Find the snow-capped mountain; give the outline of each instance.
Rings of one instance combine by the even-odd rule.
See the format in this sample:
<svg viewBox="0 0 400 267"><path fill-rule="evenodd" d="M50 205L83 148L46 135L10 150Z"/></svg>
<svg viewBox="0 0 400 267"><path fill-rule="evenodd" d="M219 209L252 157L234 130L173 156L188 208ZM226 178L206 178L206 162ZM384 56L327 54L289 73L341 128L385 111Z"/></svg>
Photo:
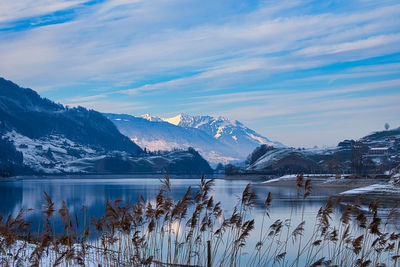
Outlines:
<svg viewBox="0 0 400 267"><path fill-rule="evenodd" d="M248 147L255 147L261 144L277 147L284 147L281 143L272 141L255 132L236 120L233 121L223 117L201 116L192 116L185 114L179 114L179 115L171 118L163 119L163 120L175 125L186 128L194 128L199 129L221 142L235 149L238 153L242 153L244 151L253 151Z"/></svg>
<svg viewBox="0 0 400 267"><path fill-rule="evenodd" d="M141 115L137 117L142 118L152 122L161 122L164 120L158 117L152 116L149 114L143 114L145 115Z"/></svg>
<svg viewBox="0 0 400 267"><path fill-rule="evenodd" d="M199 151L203 157L213 164L243 161L252 150L261 144L265 144L277 147L284 147L281 143L271 141L248 128L238 121L232 121L223 117L199 116L192 116L183 114L170 118L166 118L154 117L147 114L137 117L128 115L112 114L105 114L105 116L111 120L123 134L128 136L136 143L143 148L153 151L160 150L170 150L176 148L183 148L192 147Z"/></svg>
<svg viewBox="0 0 400 267"><path fill-rule="evenodd" d="M99 112L81 107L69 108L42 97L31 89L22 88L10 81L0 78L0 177L21 174L46 173L135 173L159 173L166 169L171 173L209 173L213 171L207 162L195 150L191 149L161 153L146 153L126 136L122 135L113 123Z"/></svg>
<svg viewBox="0 0 400 267"><path fill-rule="evenodd" d="M199 151L202 156L212 163L236 161L240 160L240 155L227 146L201 130L193 128L186 128L174 125L156 117L145 116L145 118L118 114L103 114L115 124L121 133L131 138L133 141L144 149L145 148L150 151L181 149L185 149L192 147Z"/></svg>

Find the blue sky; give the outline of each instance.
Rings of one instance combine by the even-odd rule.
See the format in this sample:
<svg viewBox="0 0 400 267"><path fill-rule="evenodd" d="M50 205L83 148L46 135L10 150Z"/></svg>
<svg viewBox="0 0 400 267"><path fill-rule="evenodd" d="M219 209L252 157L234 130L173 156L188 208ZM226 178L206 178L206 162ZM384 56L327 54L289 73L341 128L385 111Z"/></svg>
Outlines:
<svg viewBox="0 0 400 267"><path fill-rule="evenodd" d="M238 120L269 138L293 146L334 145L344 138L358 138L372 131L381 130L386 121L393 127L400 126L400 7L399 1L351 0L297 1L175 0L111 0L107 1L63 0L0 0L0 76L36 90L42 95L58 102L72 106L80 105L101 111L137 115L147 113L163 117L173 116L182 112L195 115L219 115Z"/></svg>

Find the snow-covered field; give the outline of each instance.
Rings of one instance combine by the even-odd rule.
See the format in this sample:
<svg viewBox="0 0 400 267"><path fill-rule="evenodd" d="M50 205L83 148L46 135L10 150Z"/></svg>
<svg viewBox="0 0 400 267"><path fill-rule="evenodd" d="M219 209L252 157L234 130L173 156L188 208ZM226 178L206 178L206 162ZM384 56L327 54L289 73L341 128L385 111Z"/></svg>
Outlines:
<svg viewBox="0 0 400 267"><path fill-rule="evenodd" d="M17 150L23 154L23 160L24 164L39 172L48 173L82 172L85 172L86 167L88 167L88 160L91 161L98 159L102 155L93 149L76 143L60 135L49 135L44 138L37 139L33 139L23 135L13 130L5 134L2 138L12 142Z"/></svg>
<svg viewBox="0 0 400 267"><path fill-rule="evenodd" d="M359 195L367 193L379 193L396 194L400 194L400 187L390 183L386 184L374 184L369 186L357 188L340 193L343 195Z"/></svg>
<svg viewBox="0 0 400 267"><path fill-rule="evenodd" d="M0 266L16 266L20 267L39 266L86 266L90 267L107 266L113 266L113 263L120 262L122 266L129 266L129 263L123 264L120 257L118 261L118 253L110 249L106 251L100 248L99 244L86 243L83 249L81 244L75 244L70 247L66 246L58 246L57 249L52 245L42 251L36 249L40 246L21 240L17 240L7 251L6 253L0 253ZM0 242L3 242L4 238L0 238Z"/></svg>

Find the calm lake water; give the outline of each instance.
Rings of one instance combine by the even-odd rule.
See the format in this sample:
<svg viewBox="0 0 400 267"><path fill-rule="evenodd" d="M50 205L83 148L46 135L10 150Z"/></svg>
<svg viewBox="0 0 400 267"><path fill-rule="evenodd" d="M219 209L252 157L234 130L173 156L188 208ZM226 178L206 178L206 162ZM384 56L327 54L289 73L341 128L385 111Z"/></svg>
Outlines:
<svg viewBox="0 0 400 267"><path fill-rule="evenodd" d="M38 221L41 216L40 212L44 203L43 192L48 194L56 205L56 209L60 208L62 200L66 201L71 214L78 213L83 205L87 207L89 216L101 217L104 213L106 199L114 200L119 199L125 201L129 200L135 202L141 194L148 201L154 200L161 186L159 178L126 177L112 178L108 176L107 178L84 178L80 177L64 178L50 178L34 177L11 181L0 182L0 214L5 215L11 214L15 217L21 209L33 209L28 216L29 220ZM263 213L263 203L268 193L272 192L273 202L270 213L274 217L284 219L292 212L294 217L298 217L302 207L301 197L295 188L289 188L257 186L254 191L257 195L257 203L252 215L256 217ZM216 179L212 192L215 200L221 202L226 215L230 214L239 197L248 183L255 183L251 181ZM314 218L319 208L326 203L326 195L333 192L329 190L325 192L316 190L306 203L305 208L305 218ZM178 179L171 179L172 189L172 196L177 199L182 197L190 185L195 190L200 181L199 179L187 179L183 177Z"/></svg>
<svg viewBox="0 0 400 267"><path fill-rule="evenodd" d="M15 216L21 210L34 209L27 214L27 219L34 222L34 226L40 232L39 225L43 223L41 210L44 202L43 191L47 192L56 204L56 209L60 208L62 200L66 201L71 214L78 213L82 206L87 206L88 216L101 217L104 213L106 199L114 200L118 199L136 201L141 194L147 201L154 200L160 188L161 184L158 178L122 177L113 178L109 176L101 178L87 178L77 177L68 179L56 177L46 179L33 177L19 180L0 182L0 214L5 215L11 214ZM302 206L301 197L295 188L289 188L258 186L253 189L257 196L257 203L251 215L256 221L256 228L248 240L249 256L259 239L259 227L263 214L263 203L268 193L272 193L273 200L270 210L270 215L265 224L269 226L277 219L283 220L292 218L292 224L296 226L301 222ZM212 194L216 201L221 201L224 212L227 218L231 213L238 199L246 185L252 181L216 179ZM325 205L327 199L326 195L336 193L329 190L313 191L312 196L305 202L304 219L306 221L304 238L311 236L317 213L321 206ZM200 179L171 179L172 187L172 194L174 198L181 198L190 185L194 190L199 183ZM338 206L332 219L338 221L340 217L340 212L345 206ZM296 254L296 248L292 248L287 252Z"/></svg>

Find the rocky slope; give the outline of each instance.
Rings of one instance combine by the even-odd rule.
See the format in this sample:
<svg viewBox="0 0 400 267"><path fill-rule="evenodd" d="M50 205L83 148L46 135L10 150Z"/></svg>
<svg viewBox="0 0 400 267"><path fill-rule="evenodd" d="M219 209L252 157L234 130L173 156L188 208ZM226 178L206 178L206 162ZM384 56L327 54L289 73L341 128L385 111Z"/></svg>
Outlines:
<svg viewBox="0 0 400 267"><path fill-rule="evenodd" d="M277 147L284 147L281 143L271 141L245 126L241 123L237 121L232 121L222 117L217 118L209 116L192 116L183 114L170 118L164 118L154 117L147 114L142 116L137 117L128 115L116 114L105 114L117 127L122 133L128 136L143 148L153 151L162 150L170 150L176 148L185 149L191 146L200 152L203 157L213 164L221 163L238 162L245 160L247 156L253 149L261 144L266 144Z"/></svg>

